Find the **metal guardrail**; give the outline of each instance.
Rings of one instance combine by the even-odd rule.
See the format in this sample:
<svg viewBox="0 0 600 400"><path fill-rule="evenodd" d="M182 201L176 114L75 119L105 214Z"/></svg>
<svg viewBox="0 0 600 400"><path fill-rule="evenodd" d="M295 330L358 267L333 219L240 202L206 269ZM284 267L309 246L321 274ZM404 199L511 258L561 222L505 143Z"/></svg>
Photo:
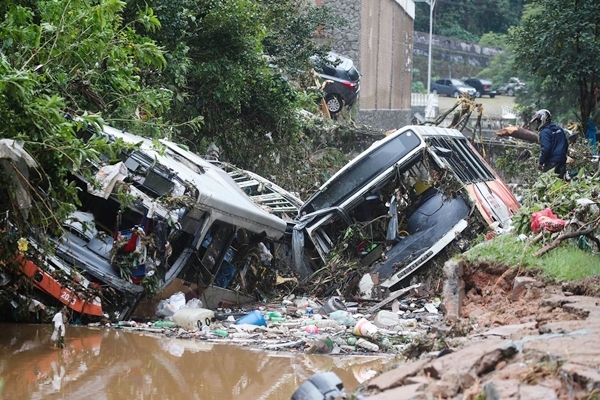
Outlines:
<svg viewBox="0 0 600 400"><path fill-rule="evenodd" d="M502 106L502 118L505 119L515 119L515 121L518 117L519 112L515 109L507 106Z"/></svg>
<svg viewBox="0 0 600 400"><path fill-rule="evenodd" d="M411 93L411 107L425 107L425 117L429 119L434 119L437 115L437 111L439 108L439 98L437 94L417 93Z"/></svg>

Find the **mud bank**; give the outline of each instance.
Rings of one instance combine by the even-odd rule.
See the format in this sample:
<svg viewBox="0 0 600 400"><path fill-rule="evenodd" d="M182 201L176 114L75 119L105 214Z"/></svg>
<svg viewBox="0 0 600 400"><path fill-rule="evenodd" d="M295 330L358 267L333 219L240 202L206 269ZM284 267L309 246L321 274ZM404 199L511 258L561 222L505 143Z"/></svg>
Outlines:
<svg viewBox="0 0 600 400"><path fill-rule="evenodd" d="M456 280L448 279L444 301L447 308L446 325L435 334L443 344L443 350L424 353L415 361L400 364L366 383L360 392L371 400L394 399L572 399L589 398L600 391L600 298L577 294L597 293L598 279L561 285L544 283L541 279L519 275L522 271L484 264L475 266L460 262L445 269Z"/></svg>

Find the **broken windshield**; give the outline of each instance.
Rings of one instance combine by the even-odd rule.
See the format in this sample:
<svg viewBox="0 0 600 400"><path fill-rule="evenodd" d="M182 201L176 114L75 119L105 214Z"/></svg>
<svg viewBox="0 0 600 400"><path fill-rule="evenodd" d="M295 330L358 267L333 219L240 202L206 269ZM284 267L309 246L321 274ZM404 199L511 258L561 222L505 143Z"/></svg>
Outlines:
<svg viewBox="0 0 600 400"><path fill-rule="evenodd" d="M375 150L365 152L337 174L310 199L305 204L301 211L309 213L313 211L338 205L359 189L365 186L365 184L384 172L421 144L421 139L410 130L408 130L385 143L381 143Z"/></svg>

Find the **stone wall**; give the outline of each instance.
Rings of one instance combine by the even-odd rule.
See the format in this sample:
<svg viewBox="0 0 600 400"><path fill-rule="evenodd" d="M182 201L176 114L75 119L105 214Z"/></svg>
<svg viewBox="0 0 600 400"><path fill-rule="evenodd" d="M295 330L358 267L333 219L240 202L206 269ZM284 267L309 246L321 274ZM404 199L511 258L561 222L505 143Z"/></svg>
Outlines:
<svg viewBox="0 0 600 400"><path fill-rule="evenodd" d="M360 27L361 1L357 0L326 0L322 2L337 12L348 22L345 26L334 29L332 33L332 47L334 51L347 57L353 60L359 71L361 70L360 59Z"/></svg>
<svg viewBox="0 0 600 400"><path fill-rule="evenodd" d="M411 110L361 110L356 113L360 115L357 120L360 124L370 126L375 128L388 130L401 128L407 125L410 121L412 117Z"/></svg>
<svg viewBox="0 0 600 400"><path fill-rule="evenodd" d="M441 51L441 52L477 58L481 57L484 59L488 60L499 54L502 51L487 47L482 47L475 43L470 42L466 42L462 40L438 35L433 35L432 40L432 46L435 52ZM427 56L428 52L429 38L429 33L414 31L413 38L414 54Z"/></svg>
<svg viewBox="0 0 600 400"><path fill-rule="evenodd" d="M480 46L475 43L467 42L457 39L434 35L432 39L432 79L450 77L459 78L471 76L476 76L480 71L489 66L491 59L501 52L496 49ZM413 39L413 65L416 70L416 74L412 78L425 84L427 83L428 54L429 34L422 32L414 32Z"/></svg>

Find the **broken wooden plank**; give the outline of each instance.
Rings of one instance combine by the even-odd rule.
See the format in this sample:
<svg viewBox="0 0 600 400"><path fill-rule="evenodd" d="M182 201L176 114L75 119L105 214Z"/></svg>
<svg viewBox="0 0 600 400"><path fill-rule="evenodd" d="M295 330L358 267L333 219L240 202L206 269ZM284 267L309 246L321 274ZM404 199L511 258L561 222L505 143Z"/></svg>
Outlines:
<svg viewBox="0 0 600 400"><path fill-rule="evenodd" d="M389 303L412 290L417 288L421 286L421 283L417 283L419 284L412 285L406 288L398 290L393 292L385 299L368 309L366 313L372 313L376 311L385 305Z"/></svg>

